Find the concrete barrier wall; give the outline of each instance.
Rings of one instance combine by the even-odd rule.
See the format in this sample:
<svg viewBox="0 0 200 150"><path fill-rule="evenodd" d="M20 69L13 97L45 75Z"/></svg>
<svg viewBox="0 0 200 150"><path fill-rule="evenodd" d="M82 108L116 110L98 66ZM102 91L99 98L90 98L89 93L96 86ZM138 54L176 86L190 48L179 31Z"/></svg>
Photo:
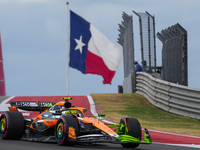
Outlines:
<svg viewBox="0 0 200 150"><path fill-rule="evenodd" d="M164 81L160 79L155 78L149 74L142 72L138 72L136 77L137 85L136 84L137 93L144 95L152 104L166 111L177 114L185 116L188 116L192 118L200 119L200 90L198 89L190 88L186 86L179 85L172 83Z"/></svg>
<svg viewBox="0 0 200 150"><path fill-rule="evenodd" d="M124 78L123 85L123 93L133 93L132 80L132 76L130 73L129 76L126 78Z"/></svg>

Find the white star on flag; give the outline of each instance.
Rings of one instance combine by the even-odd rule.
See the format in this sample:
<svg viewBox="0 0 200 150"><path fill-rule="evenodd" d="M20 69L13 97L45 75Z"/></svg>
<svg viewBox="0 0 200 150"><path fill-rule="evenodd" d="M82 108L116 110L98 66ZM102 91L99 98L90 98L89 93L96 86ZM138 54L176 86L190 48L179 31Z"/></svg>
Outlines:
<svg viewBox="0 0 200 150"><path fill-rule="evenodd" d="M76 45L75 50L78 50L79 48L81 55L82 53L82 47L86 45L82 42L82 35L81 35L79 40L77 39L75 39L75 40L77 44L77 47Z"/></svg>

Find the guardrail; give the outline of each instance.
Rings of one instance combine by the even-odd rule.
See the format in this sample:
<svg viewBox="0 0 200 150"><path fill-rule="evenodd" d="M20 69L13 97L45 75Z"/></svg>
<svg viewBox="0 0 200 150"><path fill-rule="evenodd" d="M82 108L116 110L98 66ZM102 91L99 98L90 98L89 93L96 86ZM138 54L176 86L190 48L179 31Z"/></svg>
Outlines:
<svg viewBox="0 0 200 150"><path fill-rule="evenodd" d="M151 75L143 72L138 72L137 75L136 79L137 85L136 84L137 93L144 95L149 101L149 102L158 107L166 111L177 114L185 116L188 116L192 118L200 119L200 90L198 89L190 88L186 86L174 84L160 79L155 78Z"/></svg>

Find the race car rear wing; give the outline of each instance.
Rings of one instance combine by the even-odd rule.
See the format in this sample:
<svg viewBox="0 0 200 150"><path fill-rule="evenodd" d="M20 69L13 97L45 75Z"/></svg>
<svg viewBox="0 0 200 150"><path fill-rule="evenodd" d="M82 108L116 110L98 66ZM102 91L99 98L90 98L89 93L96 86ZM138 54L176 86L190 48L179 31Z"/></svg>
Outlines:
<svg viewBox="0 0 200 150"><path fill-rule="evenodd" d="M13 101L14 102L10 102L11 107L16 107L16 108L28 111L40 111L40 113L45 110L50 108L54 105L56 104L52 102L38 102L40 101L34 102L27 102Z"/></svg>

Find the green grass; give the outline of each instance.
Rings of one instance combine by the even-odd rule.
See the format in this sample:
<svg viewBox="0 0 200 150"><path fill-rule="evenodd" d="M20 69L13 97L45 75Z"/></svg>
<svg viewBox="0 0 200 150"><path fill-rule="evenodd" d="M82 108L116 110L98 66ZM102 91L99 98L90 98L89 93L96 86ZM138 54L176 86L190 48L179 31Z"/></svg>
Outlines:
<svg viewBox="0 0 200 150"><path fill-rule="evenodd" d="M169 113L154 106L143 96L138 94L91 94L91 95L94 100L96 105L100 105L101 108L106 115L106 117L114 121L115 122L119 122L120 118L125 115L136 118L140 121L142 128L146 128L151 129L164 131L176 133L189 135L200 136L200 122L199 120L170 113Z"/></svg>

